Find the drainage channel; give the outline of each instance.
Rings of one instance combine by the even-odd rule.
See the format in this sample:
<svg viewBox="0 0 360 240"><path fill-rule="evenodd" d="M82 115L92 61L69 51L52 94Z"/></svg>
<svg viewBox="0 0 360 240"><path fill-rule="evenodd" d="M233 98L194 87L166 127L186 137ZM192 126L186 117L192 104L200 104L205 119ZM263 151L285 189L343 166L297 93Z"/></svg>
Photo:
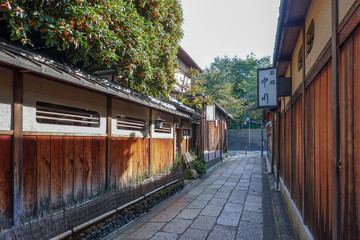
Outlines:
<svg viewBox="0 0 360 240"><path fill-rule="evenodd" d="M50 240L71 239L101 239L115 231L126 226L127 225L148 212L157 205L185 187L182 179L178 179L152 191L132 201L84 223L53 238Z"/></svg>

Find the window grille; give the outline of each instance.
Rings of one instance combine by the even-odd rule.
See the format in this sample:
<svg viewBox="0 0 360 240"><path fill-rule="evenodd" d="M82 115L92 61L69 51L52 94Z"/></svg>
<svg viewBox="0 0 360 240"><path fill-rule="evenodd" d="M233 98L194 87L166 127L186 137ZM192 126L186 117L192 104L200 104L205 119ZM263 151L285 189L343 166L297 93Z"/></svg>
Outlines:
<svg viewBox="0 0 360 240"><path fill-rule="evenodd" d="M145 120L129 117L124 116L122 115L118 115L117 118L117 129L122 130L142 131L145 129L146 122Z"/></svg>
<svg viewBox="0 0 360 240"><path fill-rule="evenodd" d="M166 123L163 123L163 124L162 128L158 129L154 129L155 132L158 133L171 133L171 125Z"/></svg>
<svg viewBox="0 0 360 240"><path fill-rule="evenodd" d="M182 134L183 138L190 138L191 134L191 130L189 129L183 129Z"/></svg>
<svg viewBox="0 0 360 240"><path fill-rule="evenodd" d="M64 125L80 126L93 127L100 127L100 116L98 112L90 110L73 107L60 105L38 101L36 104L36 121L39 123L49 124Z"/></svg>
<svg viewBox="0 0 360 240"><path fill-rule="evenodd" d="M313 46L314 38L314 19L312 19L308 28L306 35L306 50L307 56L311 51Z"/></svg>
<svg viewBox="0 0 360 240"><path fill-rule="evenodd" d="M303 46L301 46L298 53L298 71L300 71L303 66Z"/></svg>

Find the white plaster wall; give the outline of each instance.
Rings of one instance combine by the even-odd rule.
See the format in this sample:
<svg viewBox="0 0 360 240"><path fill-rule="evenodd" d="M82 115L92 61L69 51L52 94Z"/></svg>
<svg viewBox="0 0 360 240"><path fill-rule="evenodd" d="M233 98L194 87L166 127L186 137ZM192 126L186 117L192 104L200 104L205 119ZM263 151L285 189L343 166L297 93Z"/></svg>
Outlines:
<svg viewBox="0 0 360 240"><path fill-rule="evenodd" d="M174 138L173 134L174 130L173 120L174 120L173 116L171 115L160 112L153 110L152 113L152 122L151 120L152 128L152 138L157 138L172 139ZM165 123L170 124L171 126L171 133L159 133L155 132L154 120L158 117L159 115L161 119L165 120L164 124Z"/></svg>
<svg viewBox="0 0 360 240"><path fill-rule="evenodd" d="M105 96L85 90L35 76L28 74L24 74L24 92L23 123L23 131L39 132L60 133L87 134L106 134L107 97ZM36 101L41 101L56 104L98 111L100 116L100 127L73 126L67 125L45 124L36 122Z"/></svg>
<svg viewBox="0 0 360 240"><path fill-rule="evenodd" d="M189 88L191 83L191 79L185 76L184 74L180 73L175 73L175 78L178 85L175 85L175 90L180 91L181 91L181 87L184 83L184 90L188 89Z"/></svg>
<svg viewBox="0 0 360 240"><path fill-rule="evenodd" d="M311 68L315 63L320 54L330 39L332 31L331 25L331 17L332 13L331 6L331 0L316 0L311 3L305 22L305 34L312 19L314 19L314 39L313 46L311 51L307 57L305 57L306 73L307 74Z"/></svg>
<svg viewBox="0 0 360 240"><path fill-rule="evenodd" d="M338 23L340 24L346 15L348 11L349 11L353 4L356 0L339 0L338 7Z"/></svg>
<svg viewBox="0 0 360 240"><path fill-rule="evenodd" d="M112 118L111 125L112 135L117 135L125 137L139 137L141 138L145 137L149 137L149 108L147 108L134 104L119 100L115 99L114 99L112 103ZM141 131L121 130L117 129L116 123L117 121L117 115L122 115L135 118L142 119L146 121L146 126L144 131L140 132Z"/></svg>
<svg viewBox="0 0 360 240"><path fill-rule="evenodd" d="M11 130L12 128L11 120L12 118L12 114L13 92L13 71L9 69L1 67L0 68L0 130Z"/></svg>
<svg viewBox="0 0 360 240"><path fill-rule="evenodd" d="M303 32L301 31L296 45L293 52L292 57L292 94L294 94L294 93L301 83L302 81L302 73L303 69L301 68L299 72L298 69L298 53L300 48L302 44L302 40Z"/></svg>
<svg viewBox="0 0 360 240"><path fill-rule="evenodd" d="M289 64L286 72L285 77L291 77L291 64ZM290 100L290 97L284 97L285 101L284 103L284 107L287 105Z"/></svg>

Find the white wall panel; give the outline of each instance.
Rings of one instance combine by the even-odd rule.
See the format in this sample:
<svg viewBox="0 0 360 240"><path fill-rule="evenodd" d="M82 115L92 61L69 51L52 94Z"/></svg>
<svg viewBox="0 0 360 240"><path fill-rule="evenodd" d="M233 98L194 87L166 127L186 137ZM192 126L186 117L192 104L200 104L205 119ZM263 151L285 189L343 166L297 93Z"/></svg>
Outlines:
<svg viewBox="0 0 360 240"><path fill-rule="evenodd" d="M9 69L1 67L0 68L0 130L12 130L12 126L11 122L12 116L13 92L13 71Z"/></svg>

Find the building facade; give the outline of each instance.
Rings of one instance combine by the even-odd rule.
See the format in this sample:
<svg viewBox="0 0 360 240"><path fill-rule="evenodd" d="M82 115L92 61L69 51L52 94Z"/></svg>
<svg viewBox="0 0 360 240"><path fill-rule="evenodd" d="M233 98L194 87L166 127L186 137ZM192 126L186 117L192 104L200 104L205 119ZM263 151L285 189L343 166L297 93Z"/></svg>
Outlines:
<svg viewBox="0 0 360 240"><path fill-rule="evenodd" d="M27 51L5 42L0 42L0 166L0 238L11 238L21 233L28 238L36 239L39 234L44 238L49 238L70 230L79 225L111 210L170 182L181 179L182 175L173 171L174 162L177 154L190 150L191 138L201 141L192 130L199 129L201 114L177 101L161 101L117 85L105 78L99 78L53 61L36 53ZM49 225L48 231L44 226ZM142 184L146 181L151 184Z"/></svg>
<svg viewBox="0 0 360 240"><path fill-rule="evenodd" d="M292 85L291 97L279 97L279 107L267 113L273 113L272 117L268 116L268 133L270 148L270 165L278 177L287 208L299 239L360 239L360 170L359 166L360 158L357 149L360 140L359 129L360 100L357 96L360 81L360 1L350 0L307 0L303 1L291 0L282 0L280 8L280 13L274 53L274 65L278 70L278 77L288 77Z"/></svg>

